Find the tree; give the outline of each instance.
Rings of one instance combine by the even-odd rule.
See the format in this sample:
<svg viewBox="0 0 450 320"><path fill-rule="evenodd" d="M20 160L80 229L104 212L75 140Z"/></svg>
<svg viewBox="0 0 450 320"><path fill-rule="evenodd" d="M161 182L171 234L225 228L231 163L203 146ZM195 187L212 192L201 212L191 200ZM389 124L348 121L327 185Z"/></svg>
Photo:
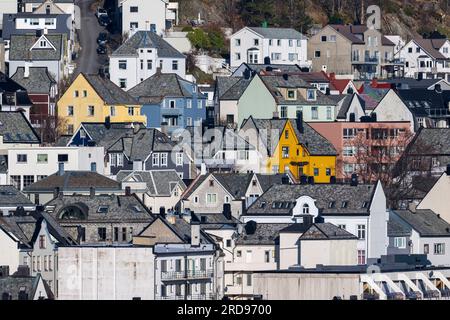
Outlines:
<svg viewBox="0 0 450 320"><path fill-rule="evenodd" d="M194 30L190 32L189 32L187 36L192 45L193 46L198 50L208 50L210 46L210 42L207 34L200 28L198 28Z"/></svg>

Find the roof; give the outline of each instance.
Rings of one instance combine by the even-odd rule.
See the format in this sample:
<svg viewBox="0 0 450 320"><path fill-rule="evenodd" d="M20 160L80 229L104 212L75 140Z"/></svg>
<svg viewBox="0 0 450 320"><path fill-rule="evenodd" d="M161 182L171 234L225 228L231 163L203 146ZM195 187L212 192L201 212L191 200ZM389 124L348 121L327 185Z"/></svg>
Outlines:
<svg viewBox="0 0 450 320"><path fill-rule="evenodd" d="M233 77L216 77L216 94L220 100L239 100L242 95L250 83L252 78L246 79L243 77L237 77L231 76Z"/></svg>
<svg viewBox="0 0 450 320"><path fill-rule="evenodd" d="M330 223L315 223L301 235L299 239L302 240L351 240L358 238L352 234L344 229L338 227Z"/></svg>
<svg viewBox="0 0 450 320"><path fill-rule="evenodd" d="M204 175L200 175L189 187L187 191L183 196L184 199L186 199L195 192L198 187L205 181L209 179L215 178L220 184L226 190L236 199L240 199L244 197L249 184L252 178L253 174L249 173L209 173Z"/></svg>
<svg viewBox="0 0 450 320"><path fill-rule="evenodd" d="M137 50L142 48L157 49L157 56L161 58L185 58L185 56L178 51L162 38L155 33L150 31L137 31L116 50L112 53L111 57L118 56L124 56L137 55Z"/></svg>
<svg viewBox="0 0 450 320"><path fill-rule="evenodd" d="M389 219L387 223L387 233L388 237L404 237L411 236L411 228L406 225L401 223L398 221L394 219Z"/></svg>
<svg viewBox="0 0 450 320"><path fill-rule="evenodd" d="M24 67L18 67L15 73L11 78L25 88L29 94L49 94L52 86L57 83L49 73L47 67L29 67L29 76L27 77L24 76Z"/></svg>
<svg viewBox="0 0 450 320"><path fill-rule="evenodd" d="M349 40L354 44L365 44L364 34L368 29L366 25L346 25L330 24L329 26L337 31ZM384 36L382 36L382 45L387 46L395 46L394 43Z"/></svg>
<svg viewBox="0 0 450 320"><path fill-rule="evenodd" d="M18 91L25 91L26 89L18 83L10 78L4 73L0 71L0 91L10 93Z"/></svg>
<svg viewBox="0 0 450 320"><path fill-rule="evenodd" d="M116 144L119 139L126 136L131 137L135 134L132 126L128 123L111 123L109 127L103 122L101 123L82 123L82 127L81 129L85 130L91 141L95 142L96 146L104 147L105 151L115 144ZM135 124L134 127L144 128L143 125Z"/></svg>
<svg viewBox="0 0 450 320"><path fill-rule="evenodd" d="M58 172L34 183L24 188L24 193L47 192L53 192L57 187L61 191L89 191L91 187L94 187L96 191L107 190L121 190L121 186L120 183L96 172L88 171L65 171L63 175L59 175Z"/></svg>
<svg viewBox="0 0 450 320"><path fill-rule="evenodd" d="M405 104L410 110L414 114L419 117L431 117L435 116L442 117L442 116L450 118L450 113L448 108L450 101L450 91L443 90L439 92L435 90L429 90L425 88L416 88L412 90L398 90L398 94Z"/></svg>
<svg viewBox="0 0 450 320"><path fill-rule="evenodd" d="M43 281L40 274L39 274L35 276L14 276L14 275L2 278L0 278L0 292L2 293L6 292L10 294L12 300L19 300L19 293L22 288L28 295L28 300L34 300L38 286L40 281Z"/></svg>
<svg viewBox="0 0 450 320"><path fill-rule="evenodd" d="M247 27L265 38L288 39L307 39L307 37L302 34L294 29L290 28L272 28L252 27Z"/></svg>
<svg viewBox="0 0 450 320"><path fill-rule="evenodd" d="M143 104L159 104L165 97L174 98L193 98L192 88L196 84L185 80L176 74L170 73L157 73L153 75L129 90L128 91L129 94ZM189 91L189 86L191 87Z"/></svg>
<svg viewBox="0 0 450 320"><path fill-rule="evenodd" d="M348 111L354 99L358 100L359 104L361 105L363 110L365 109L365 100L361 98L358 94L355 93L353 94L346 95L342 103L337 116L337 119L346 119Z"/></svg>
<svg viewBox="0 0 450 320"><path fill-rule="evenodd" d="M441 60L448 60L448 58L443 55L439 50L446 41L448 39L430 39L416 38L412 40L433 58Z"/></svg>
<svg viewBox="0 0 450 320"><path fill-rule="evenodd" d="M196 212L195 214L200 220L201 228L205 230L209 230L230 229L235 229L237 225L242 223L236 218L232 216L230 220L226 218L223 213L200 213Z"/></svg>
<svg viewBox="0 0 450 320"><path fill-rule="evenodd" d="M421 79L421 80L413 78L396 78L394 79L384 79L379 81L379 83L387 83L392 85L392 84L396 85L397 89L427 89L442 81L446 81L442 79Z"/></svg>
<svg viewBox="0 0 450 320"><path fill-rule="evenodd" d="M291 224L279 223L268 223L264 224L260 223L257 223L254 233L248 235L246 228L243 228L243 232L239 235L235 242L237 246L238 245L274 245L279 243L279 232L289 226Z"/></svg>
<svg viewBox="0 0 450 320"><path fill-rule="evenodd" d="M28 206L33 206L34 204L23 194L17 189L15 187L6 185L2 185L1 187L0 185L0 207L8 207L12 206L14 207L23 206L21 207Z"/></svg>
<svg viewBox="0 0 450 320"><path fill-rule="evenodd" d="M392 212L399 217L405 222L409 225L423 237L450 237L450 224L430 210L417 210L414 212L407 210L397 210Z"/></svg>
<svg viewBox="0 0 450 320"><path fill-rule="evenodd" d="M51 44L55 49L51 48L52 49L45 48L43 49L39 48L31 49L38 40L40 38L35 35L15 35L11 35L9 55L9 59L12 61L39 61L46 60L44 61L53 60L60 61L64 55L64 46L63 35L59 34L51 34L43 35Z"/></svg>
<svg viewBox="0 0 450 320"><path fill-rule="evenodd" d="M106 104L111 105L126 104L135 105L140 104L132 96L123 90L118 86L108 79L99 75L87 74L82 74L99 96L103 99Z"/></svg>
<svg viewBox="0 0 450 320"><path fill-rule="evenodd" d="M180 186L183 191L186 189L186 185L175 170L162 170L140 171L128 171L122 170L117 175L117 180L123 182L135 181L138 182L145 182L147 186L147 194L154 196L171 196L175 187Z"/></svg>
<svg viewBox="0 0 450 320"><path fill-rule="evenodd" d="M234 77L234 74L243 66L248 70L258 73L264 72L265 73L284 73L293 74L293 73L297 74L302 72L302 69L296 64L254 64L246 63L244 62L239 68L235 70L235 72L232 77Z"/></svg>
<svg viewBox="0 0 450 320"><path fill-rule="evenodd" d="M340 184L291 185L275 184L256 200L247 210L246 215L291 215L297 199L303 196L309 196L315 200L315 204L319 210L323 215L368 215L370 207L375 190L375 185L365 185L361 184L355 186Z"/></svg>
<svg viewBox="0 0 450 320"><path fill-rule="evenodd" d="M417 155L450 155L450 128L425 128L421 127L418 132L408 147L408 155L412 156Z"/></svg>
<svg viewBox="0 0 450 320"><path fill-rule="evenodd" d="M40 142L39 137L23 113L18 111L14 112L4 111L0 111L0 134L3 138L3 143L12 143L39 144Z"/></svg>

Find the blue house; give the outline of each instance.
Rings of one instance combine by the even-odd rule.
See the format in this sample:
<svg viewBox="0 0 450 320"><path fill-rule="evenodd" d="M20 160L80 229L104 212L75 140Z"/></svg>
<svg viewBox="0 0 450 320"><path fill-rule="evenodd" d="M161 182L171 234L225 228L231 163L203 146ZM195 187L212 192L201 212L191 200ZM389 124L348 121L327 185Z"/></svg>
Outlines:
<svg viewBox="0 0 450 320"><path fill-rule="evenodd" d="M191 126L197 123L205 121L207 116L206 107L207 96L199 92L197 85L182 78L175 74L162 74L158 72L133 88L127 92L142 104L141 114L147 116L147 127L152 128L160 128L162 123L167 123L167 131L170 135L174 130Z"/></svg>

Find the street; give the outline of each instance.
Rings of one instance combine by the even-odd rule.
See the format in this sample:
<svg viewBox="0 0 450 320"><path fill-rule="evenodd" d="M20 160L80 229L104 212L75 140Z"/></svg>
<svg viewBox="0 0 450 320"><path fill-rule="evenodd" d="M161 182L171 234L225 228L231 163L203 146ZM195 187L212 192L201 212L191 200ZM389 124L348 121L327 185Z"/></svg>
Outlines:
<svg viewBox="0 0 450 320"><path fill-rule="evenodd" d="M75 76L81 72L89 74L98 74L99 68L107 62L107 55L99 56L96 51L97 47L97 43L96 40L100 32L104 32L105 28L100 26L95 15L91 10L91 7L95 0L76 0L75 3L80 7L81 13L81 30L78 30L79 37L79 41L81 49L76 60L77 66L74 75Z"/></svg>

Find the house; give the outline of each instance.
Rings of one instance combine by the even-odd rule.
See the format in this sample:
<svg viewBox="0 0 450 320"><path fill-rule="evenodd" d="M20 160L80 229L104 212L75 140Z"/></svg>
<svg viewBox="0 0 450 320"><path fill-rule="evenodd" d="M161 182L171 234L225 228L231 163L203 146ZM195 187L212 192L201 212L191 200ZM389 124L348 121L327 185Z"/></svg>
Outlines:
<svg viewBox="0 0 450 320"><path fill-rule="evenodd" d="M76 170L93 171L102 174L107 174L104 165L104 150L100 147L93 148L81 147L41 147L37 148L33 147L17 147L8 149L8 165L7 182L13 185L20 190L22 190L30 185L43 179L57 172L62 172L65 170Z"/></svg>
<svg viewBox="0 0 450 320"><path fill-rule="evenodd" d="M57 114L64 119L63 125L65 133L70 135L74 133L82 123L93 122L95 123L108 121L112 123L119 122L129 122L146 123L146 117L141 114L141 105L132 97L109 80L98 75L88 75L80 73L57 102Z"/></svg>
<svg viewBox="0 0 450 320"><path fill-rule="evenodd" d="M429 79L436 78L449 80L450 66L450 41L447 39L432 39L416 38L411 40L400 50L399 54L405 61L405 76L410 78Z"/></svg>
<svg viewBox="0 0 450 320"><path fill-rule="evenodd" d="M186 78L186 57L175 49L162 38L155 33L150 31L138 31L128 39L116 50L110 55L110 77L111 81L124 90L129 90L153 75L160 69L162 73L174 73L178 75L182 78ZM150 3L161 1L158 0Z"/></svg>
<svg viewBox="0 0 450 320"><path fill-rule="evenodd" d="M32 108L32 103L26 89L10 78L5 75L4 73L0 72L0 84L1 106L1 111L19 111L23 112L28 120L30 120L30 112Z"/></svg>
<svg viewBox="0 0 450 320"><path fill-rule="evenodd" d="M222 214L224 206L230 206L230 212L234 218L238 219L248 206L252 203L273 184L282 183L284 175L279 174L273 175L250 173L206 173L198 176L188 187L181 197L181 210L189 209L193 212L204 214L211 213L218 213ZM286 177L287 183L293 181Z"/></svg>
<svg viewBox="0 0 450 320"><path fill-rule="evenodd" d="M326 223L330 223L343 229L358 237L356 252L358 264L364 264L385 254L388 245L387 230L388 215L386 209L386 198L382 186L379 182L375 184L341 184L291 185L287 184L273 185L252 204L241 217L241 221L245 223L252 220L258 223L285 223L304 222L304 215L312 215L315 220Z"/></svg>
<svg viewBox="0 0 450 320"><path fill-rule="evenodd" d="M268 75L273 74L307 74L307 72L302 72L302 68L296 64L254 64L250 63L242 62L240 66L235 69L230 77L243 77L246 72L246 70L251 72L251 74L264 74Z"/></svg>
<svg viewBox="0 0 450 320"><path fill-rule="evenodd" d="M406 247L411 254L425 254L433 266L449 266L448 252L446 249L450 244L450 224L431 210L417 210L413 211L407 210L397 210L389 212L389 218L408 230L410 236L399 237L395 240L398 247Z"/></svg>
<svg viewBox="0 0 450 320"><path fill-rule="evenodd" d="M147 116L147 127L152 128L160 128L166 122L168 134L172 134L176 129L182 129L192 125L206 121L206 96L200 92L197 84L185 80L175 73L162 73L158 72L129 90L128 93L133 97L142 105L141 114Z"/></svg>
<svg viewBox="0 0 450 320"><path fill-rule="evenodd" d="M387 79L378 81L376 78L372 80L371 86L390 85L389 88L394 88L398 90L402 90L425 89L432 90L439 89L439 85L441 90L450 90L450 83L443 79L426 79L404 78L397 78L395 79Z"/></svg>
<svg viewBox="0 0 450 320"><path fill-rule="evenodd" d="M121 11L122 33L125 36L131 36L138 31L150 31L159 35L163 35L167 29L172 29L173 25L178 24L178 3L173 3L166 0L149 1L141 0L119 0L119 10Z"/></svg>
<svg viewBox="0 0 450 320"><path fill-rule="evenodd" d="M67 195L77 194L82 195L89 195L93 192L96 192L100 194L123 194L126 192L122 190L120 182L108 178L96 172L90 171L65 171L64 166L60 166L61 172L59 171L49 176L27 186L23 189L23 193L27 195L36 205L42 205L47 203L58 196L61 193Z"/></svg>
<svg viewBox="0 0 450 320"><path fill-rule="evenodd" d="M80 244L121 244L130 242L133 236L137 235L154 219L140 200L134 195L127 193L123 195L97 194L94 189L90 195L66 195L60 192L58 196L45 205L45 212L55 219L61 227L65 229L68 234Z"/></svg>
<svg viewBox="0 0 450 320"><path fill-rule="evenodd" d="M297 64L308 69L309 65L307 57L307 51L308 39L299 32L293 29L281 28L271 28L245 27L235 33L230 38L230 67L234 69L240 66L243 62L251 64L260 64L265 63L269 59L271 63L278 64Z"/></svg>
<svg viewBox="0 0 450 320"><path fill-rule="evenodd" d="M117 179L121 184L123 188L130 187L132 193L136 194L149 209L152 212L156 213L165 212L170 209L174 209L187 187L176 171L172 169L173 170L129 171L119 171L117 175Z"/></svg>
<svg viewBox="0 0 450 320"><path fill-rule="evenodd" d="M43 279L40 274L35 276L23 275L10 275L7 273L0 277L0 290L2 293L2 300L53 300L54 296L47 283Z"/></svg>
<svg viewBox="0 0 450 320"><path fill-rule="evenodd" d="M9 50L9 74L10 78L14 75L19 67L46 67L51 76L58 84L66 76L68 75L67 64L70 60L70 53L67 47L67 39L66 35L60 34L38 34L26 34L22 35L16 34L11 35Z"/></svg>
<svg viewBox="0 0 450 320"><path fill-rule="evenodd" d="M39 147L41 142L39 137L23 113L19 111L12 112L6 111L0 111L0 153L4 155L8 154L8 149L16 147L23 147L28 148L35 147Z"/></svg>
<svg viewBox="0 0 450 320"><path fill-rule="evenodd" d="M42 137L43 142L54 142L56 137L50 128L56 123L56 97L58 93L58 87L56 82L46 67L30 67L26 65L25 67L19 67L11 78L11 79L19 84L26 89L28 96L32 103L32 107L30 113L30 121L34 128L39 132L39 136Z"/></svg>
<svg viewBox="0 0 450 320"><path fill-rule="evenodd" d="M52 13L52 10L56 10L55 7L59 8L61 10L67 14L71 14L74 18L76 5L73 0L22 0L21 3L22 3L21 10L23 12L32 13L34 12L45 13L48 7Z"/></svg>
<svg viewBox="0 0 450 320"><path fill-rule="evenodd" d="M251 117L242 124L239 135L248 141L251 145L255 146L260 154L261 160L261 166L265 173L285 173L291 175L295 181L299 181L321 183L329 183L335 181L336 173L336 162L337 152L333 145L324 137L303 120L300 112L298 119L281 119L277 118L267 119L259 119Z"/></svg>
<svg viewBox="0 0 450 320"><path fill-rule="evenodd" d="M446 201L443 201L442 197L446 195L450 189L450 166L447 164L447 169L438 179L432 186L417 206L417 209L426 209L431 210L437 214L441 217L446 221L450 221L450 213Z"/></svg>
<svg viewBox="0 0 450 320"><path fill-rule="evenodd" d="M312 71L323 71L340 75L350 76L356 79L370 79L374 77L385 78L400 72L403 65L401 62L394 59L394 44L374 28L369 28L364 25L345 25L329 24L309 39L308 48L308 57L312 62Z"/></svg>

